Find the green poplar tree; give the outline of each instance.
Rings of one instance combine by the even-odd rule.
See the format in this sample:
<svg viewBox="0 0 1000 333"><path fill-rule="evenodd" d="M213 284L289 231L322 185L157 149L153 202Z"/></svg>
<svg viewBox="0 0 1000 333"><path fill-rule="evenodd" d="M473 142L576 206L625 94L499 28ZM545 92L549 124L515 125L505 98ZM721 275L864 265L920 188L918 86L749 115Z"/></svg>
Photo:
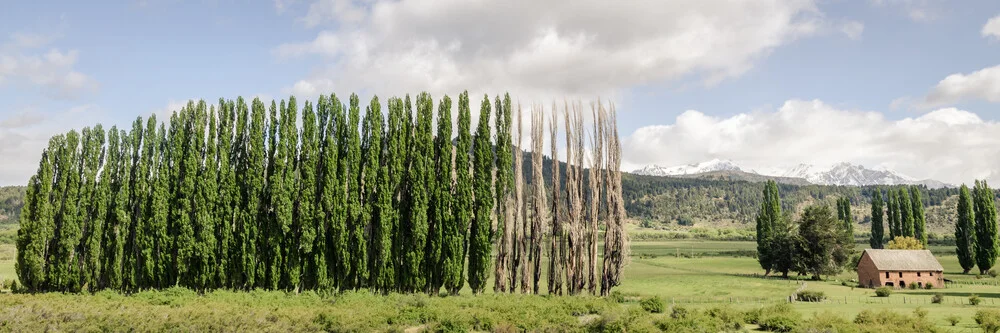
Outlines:
<svg viewBox="0 0 1000 333"><path fill-rule="evenodd" d="M152 203L156 177L158 170L156 170L158 141L156 128L158 124L155 114L147 119L146 126L143 132L141 162L139 169L137 184L141 184L141 189L136 191L136 197L140 199L136 206L138 212L134 218L137 222L136 231L136 241L137 267L137 288L148 288L153 287L157 276L155 254L153 245L155 241L154 214Z"/></svg>
<svg viewBox="0 0 1000 333"><path fill-rule="evenodd" d="M503 101L497 95L495 103L496 166L495 201L497 224L496 231L501 237L497 249L494 291L506 292L510 279L511 270L517 270L509 265L513 251L513 225L509 225L507 220L511 197L514 185L513 171L513 158L511 134L512 115L511 110L511 100L509 94L505 94ZM508 287L513 289L513 285Z"/></svg>
<svg viewBox="0 0 1000 333"><path fill-rule="evenodd" d="M898 188L898 202L897 200L898 207L897 211L900 222L900 235L908 237L914 237L913 218L910 196L905 187Z"/></svg>
<svg viewBox="0 0 1000 333"><path fill-rule="evenodd" d="M764 196L756 221L758 261L760 265L765 271L766 276L772 271L775 257L780 253L776 253L776 233L782 216L779 196L776 181L768 180L765 185L763 192Z"/></svg>
<svg viewBox="0 0 1000 333"><path fill-rule="evenodd" d="M899 223L897 223L899 214L899 206L896 202L896 192L890 188L885 192L886 200L886 205L885 209L886 215L886 220L889 225L889 239L891 240L896 239L896 236L900 236L899 231Z"/></svg>
<svg viewBox="0 0 1000 333"><path fill-rule="evenodd" d="M360 137L358 129L360 116L359 97L353 93L350 97L350 106L348 112L347 132L348 136L346 142L348 151L345 157L348 161L347 174L347 224L349 233L348 244L351 261L350 269L347 276L347 288L356 289L363 287L368 280L367 251L367 244L365 233L368 221L364 219L363 209L361 201L364 194L362 186L362 161Z"/></svg>
<svg viewBox="0 0 1000 333"><path fill-rule="evenodd" d="M443 285L444 263L442 256L442 250L444 239L444 230L446 226L451 224L452 182L452 151L453 147L451 137L452 130L451 113L451 99L446 95L439 101L437 119L437 131L434 141L433 181L428 186L431 190L431 201L428 213L428 233L425 251L425 265L424 269L426 282L425 290L428 294L437 295Z"/></svg>
<svg viewBox="0 0 1000 333"><path fill-rule="evenodd" d="M314 255L315 243L317 236L317 225L320 221L316 219L317 168L319 160L318 152L319 148L319 136L317 126L317 117L310 102L306 101L303 108L302 121L302 133L298 164L299 172L298 200L296 218L298 222L298 230L292 232L297 232L300 236L297 249L290 249L293 253L298 252L298 259L293 262L291 276L296 277L301 276L299 283L291 285L300 289L313 289L317 288L316 273L317 266Z"/></svg>
<svg viewBox="0 0 1000 333"><path fill-rule="evenodd" d="M960 189L959 200L957 207L957 221L955 225L955 231L956 253L960 264L963 270L963 274L967 274L970 270L976 266L976 259L977 241L975 225L974 206L968 187L963 184Z"/></svg>
<svg viewBox="0 0 1000 333"><path fill-rule="evenodd" d="M452 215L444 231L444 238L442 250L443 266L444 273L443 278L445 288L453 295L457 295L464 285L464 271L467 233L472 220L473 197L470 152L472 144L471 121L468 92L466 91L459 95L458 110L458 135L455 153L455 171L456 175L455 188L452 205Z"/></svg>
<svg viewBox="0 0 1000 333"><path fill-rule="evenodd" d="M231 260L233 266L232 279L233 288L248 289L262 285L264 279L262 262L259 254L263 253L262 244L262 226L266 226L267 216L263 211L267 204L263 201L265 193L268 173L268 158L265 131L267 126L265 105L258 97L251 102L251 110L249 116L246 105L237 100L237 116L235 133L239 138L234 146L234 151L239 151L236 170L240 196L239 208L235 224Z"/></svg>
<svg viewBox="0 0 1000 333"><path fill-rule="evenodd" d="M156 178L152 190L150 203L151 219L151 228L150 235L153 241L152 248L152 259L155 263L153 270L154 274L152 284L155 288L165 288L169 283L167 279L171 263L172 243L168 227L169 208L171 196L170 187L171 164L170 157L170 142L164 124L160 124L157 134L157 142L158 146L157 153L158 161L156 165Z"/></svg>
<svg viewBox="0 0 1000 333"><path fill-rule="evenodd" d="M363 140L362 147L363 163L362 168L365 205L362 213L364 221L368 221L371 229L368 246L368 266L369 277L368 286L378 291L387 292L393 284L391 277L392 268L391 253L391 213L392 209L391 196L388 186L388 166L383 163L383 136L384 128L381 107L378 97L374 96L366 109L363 124Z"/></svg>
<svg viewBox="0 0 1000 333"><path fill-rule="evenodd" d="M299 235L293 232L299 230L294 217L295 179L295 160L297 155L298 137L296 121L298 109L295 97L290 96L286 107L283 103L279 132L279 142L278 153L275 158L275 171L273 181L277 190L272 196L272 206L274 210L275 220L270 236L272 240L271 246L275 248L278 255L272 263L272 282L275 289L292 289L297 283L298 276L291 275L297 271L295 268L297 256Z"/></svg>
<svg viewBox="0 0 1000 333"><path fill-rule="evenodd" d="M333 199L338 188L336 176L337 160L336 131L336 121L333 117L330 101L325 95L321 95L318 100L317 105L319 124L319 154L317 164L317 200L315 208L315 219L314 224L316 232L311 261L315 276L314 281L315 288L329 288L330 266L328 261L332 256L328 257L333 215Z"/></svg>
<svg viewBox="0 0 1000 333"><path fill-rule="evenodd" d="M50 199L53 193L55 155L58 151L58 136L50 139L48 147L42 153L37 173L29 181L20 218L20 226L16 243L17 255L15 264L19 282L30 292L41 291L46 285L46 272L48 268L48 262L45 256L54 231L53 208Z"/></svg>
<svg viewBox="0 0 1000 333"><path fill-rule="evenodd" d="M198 174L197 190L197 201L194 205L196 217L195 233L196 241L196 254L193 260L195 269L193 286L199 290L210 289L214 287L212 283L216 276L217 263L214 255L217 248L217 242L215 236L216 222L215 224L216 203L218 191L218 178L217 147L216 143L218 127L216 112L214 105L206 114L204 101L200 101L198 109L197 137L198 155L199 161L203 161ZM207 115L208 129L207 135L204 126Z"/></svg>
<svg viewBox="0 0 1000 333"><path fill-rule="evenodd" d="M881 190L877 188L872 192L871 211L870 245L872 249L882 249L884 242L884 215L883 210L884 210Z"/></svg>
<svg viewBox="0 0 1000 333"><path fill-rule="evenodd" d="M233 287L231 276L233 267L230 261L231 248L233 244L233 229L238 200L240 195L236 182L236 169L233 162L238 156L233 145L233 122L235 118L235 103L219 99L219 122L217 140L217 150L218 174L217 178L218 190L218 195L213 213L216 244L214 251L216 268L214 279L216 287ZM237 100L242 108L246 108L245 102L241 96Z"/></svg>
<svg viewBox="0 0 1000 333"><path fill-rule="evenodd" d="M80 208L77 213L81 226L81 237L75 251L78 256L77 264L80 272L80 279L78 283L83 290L93 291L97 289L95 278L94 269L100 254L100 246L92 247L96 242L99 246L100 228L95 226L96 216L101 210L95 203L99 198L97 179L98 172L101 167L101 153L104 143L104 133L99 124L94 129L88 128L83 129L83 139L81 160L83 165L78 207Z"/></svg>
<svg viewBox="0 0 1000 333"><path fill-rule="evenodd" d="M129 145L126 160L127 179L128 185L126 214L127 218L125 225L122 276L123 289L129 291L137 290L140 270L138 262L139 252L137 241L142 217L141 204L144 198L146 178L140 176L142 167L141 162L142 141L144 129L141 116L133 122L132 128L128 135Z"/></svg>
<svg viewBox="0 0 1000 333"><path fill-rule="evenodd" d="M977 264L981 274L986 274L994 265L999 251L997 239L997 212L995 204L995 195L992 189L988 185L986 180L976 182L973 194L975 220L976 252L975 256Z"/></svg>
<svg viewBox="0 0 1000 333"><path fill-rule="evenodd" d="M919 187L915 186L910 186L910 192L913 226L914 231L913 236L922 242L926 249L927 243L926 220L923 203Z"/></svg>
<svg viewBox="0 0 1000 333"><path fill-rule="evenodd" d="M401 290L405 292L414 292L423 290L426 282L422 270L424 263L425 246L428 235L428 215L431 190L428 185L432 184L433 156L433 137L432 132L433 102L429 94L422 93L416 98L417 111L411 144L411 164L407 176L408 188L406 208L401 221L403 256L401 261L400 278Z"/></svg>
<svg viewBox="0 0 1000 333"><path fill-rule="evenodd" d="M402 98L391 98L388 105L389 111L384 157L386 160L383 164L387 166L388 178L386 188L391 200L391 209L385 209L384 203L380 203L380 223L389 223L390 237L390 261L386 266L386 271L381 275L390 277L392 284L382 286L386 289L398 288L400 260L406 255L401 252L402 248L400 243L402 231L399 227L404 196L405 185L404 180L408 165L407 161L410 148L406 144L411 126L405 113ZM381 219L389 219L383 222Z"/></svg>
<svg viewBox="0 0 1000 333"><path fill-rule="evenodd" d="M350 145L351 137L357 130L357 122L352 126L348 126L348 119L344 105L336 95L331 95L331 103L332 109L331 116L334 120L337 136L337 161L336 178L331 188L333 192L326 207L327 213L332 215L330 233L330 241L328 255L331 282L333 286L342 290L351 288L348 278L352 265L352 254L349 247L349 242L351 234L348 228L348 188L352 172L357 165L350 162Z"/></svg>
<svg viewBox="0 0 1000 333"><path fill-rule="evenodd" d="M81 231L79 217L77 213L81 175L79 167L80 154L78 148L80 141L79 134L75 131L70 131L65 136L60 145L56 166L58 177L55 184L56 199L55 229L51 253L49 284L57 291L74 292L79 290L79 272L75 250L81 236Z"/></svg>
<svg viewBox="0 0 1000 333"><path fill-rule="evenodd" d="M125 237L127 232L128 218L128 202L129 184L128 180L129 142L126 132L113 127L109 140L109 150L114 156L109 160L113 162L105 167L114 168L111 178L111 202L104 230L104 236L102 250L105 254L102 266L102 286L115 290L121 290L123 281L122 270L123 262Z"/></svg>
<svg viewBox="0 0 1000 333"><path fill-rule="evenodd" d="M480 117L474 139L473 179L474 197L473 209L474 215L470 229L469 254L469 284L474 294L481 294L488 279L491 262L491 213L494 199L492 191L493 163L493 155L489 123L491 110L489 97L485 96L481 106Z"/></svg>

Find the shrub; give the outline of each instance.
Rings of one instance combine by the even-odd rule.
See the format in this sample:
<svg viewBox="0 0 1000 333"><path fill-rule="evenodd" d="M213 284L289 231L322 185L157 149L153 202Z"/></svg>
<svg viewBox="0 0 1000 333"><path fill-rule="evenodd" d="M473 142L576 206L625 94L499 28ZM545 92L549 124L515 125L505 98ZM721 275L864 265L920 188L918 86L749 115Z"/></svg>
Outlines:
<svg viewBox="0 0 1000 333"><path fill-rule="evenodd" d="M914 316L921 319L925 319L927 317L928 313L928 311L920 307L916 307L918 308L914 309Z"/></svg>
<svg viewBox="0 0 1000 333"><path fill-rule="evenodd" d="M806 302L820 302L826 299L824 292L816 291L804 290L797 293L795 298L799 301Z"/></svg>
<svg viewBox="0 0 1000 333"><path fill-rule="evenodd" d="M934 304L939 304L943 303L944 297L945 296L941 293L936 293L932 298L931 302Z"/></svg>
<svg viewBox="0 0 1000 333"><path fill-rule="evenodd" d="M978 295L974 294L969 296L969 301L970 305L976 306L980 304L981 301Z"/></svg>
<svg viewBox="0 0 1000 333"><path fill-rule="evenodd" d="M767 331L780 332L792 332L799 325L799 317L790 313L788 314L774 315L762 319L759 324L760 328Z"/></svg>
<svg viewBox="0 0 1000 333"><path fill-rule="evenodd" d="M689 310L683 307L678 306L674 306L671 313L671 318L676 319L683 319L687 317L689 313Z"/></svg>
<svg viewBox="0 0 1000 333"><path fill-rule="evenodd" d="M646 311L652 313L662 313L665 307L664 303L657 295L652 297L644 298L640 303L641 307Z"/></svg>
<svg viewBox="0 0 1000 333"><path fill-rule="evenodd" d="M612 291L609 295L610 299L617 303L624 303L626 299L625 300L625 296L622 292L618 291Z"/></svg>
<svg viewBox="0 0 1000 333"><path fill-rule="evenodd" d="M911 290L915 290L919 288L920 287L916 284L909 284L907 288Z"/></svg>
<svg viewBox="0 0 1000 333"><path fill-rule="evenodd" d="M889 287L883 286L884 287L879 287L875 290L876 296L881 297L888 297L892 294L893 290Z"/></svg>
<svg viewBox="0 0 1000 333"><path fill-rule="evenodd" d="M812 318L805 321L795 329L798 332L856 332L856 325L840 316L829 311L822 311L824 312L815 313Z"/></svg>
<svg viewBox="0 0 1000 333"><path fill-rule="evenodd" d="M991 333L995 333L1000 332L1000 310L994 309L988 310L980 310L975 314L974 318L977 324L986 332Z"/></svg>
<svg viewBox="0 0 1000 333"><path fill-rule="evenodd" d="M945 318L945 320L952 326L956 326L961 320L962 319L958 316L954 315L951 315Z"/></svg>
<svg viewBox="0 0 1000 333"><path fill-rule="evenodd" d="M988 271L988 275L993 278L996 278L998 276L998 272L996 270L992 269Z"/></svg>
<svg viewBox="0 0 1000 333"><path fill-rule="evenodd" d="M708 317L717 318L722 321L726 329L737 330L741 330L744 325L744 314L741 312L727 306L715 307L708 309L705 313Z"/></svg>

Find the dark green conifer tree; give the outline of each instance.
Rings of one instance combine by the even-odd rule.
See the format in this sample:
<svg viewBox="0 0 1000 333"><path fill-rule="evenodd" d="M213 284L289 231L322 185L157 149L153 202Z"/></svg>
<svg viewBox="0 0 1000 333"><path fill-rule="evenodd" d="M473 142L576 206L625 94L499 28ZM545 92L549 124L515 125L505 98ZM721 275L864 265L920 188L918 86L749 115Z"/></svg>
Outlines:
<svg viewBox="0 0 1000 333"><path fill-rule="evenodd" d="M871 211L871 216L870 245L872 249L882 249L884 242L884 210L881 190L877 188L872 192Z"/></svg>
<svg viewBox="0 0 1000 333"><path fill-rule="evenodd" d="M512 120L510 94L506 94L502 101L498 95L495 99L495 108L496 162L495 202L497 223L496 232L500 238L497 247L494 276L494 291L506 292L511 279L511 270L517 270L510 267L513 251L514 233L512 221L506 220L512 217L510 206L513 202L512 192L514 187L513 168L513 157L511 141L511 126Z"/></svg>
<svg viewBox="0 0 1000 333"><path fill-rule="evenodd" d="M905 187L898 188L898 199L897 203L898 207L897 211L900 222L900 235L908 237L913 237L914 234L912 210L910 196Z"/></svg>
<svg viewBox="0 0 1000 333"><path fill-rule="evenodd" d="M925 248L927 245L926 220L923 203L921 196L920 189L916 186L910 186L910 194L912 214L913 226L914 231L913 236L924 244Z"/></svg>
<svg viewBox="0 0 1000 333"><path fill-rule="evenodd" d="M986 180L976 182L973 194L975 220L976 252L975 256L977 264L981 274L986 274L993 266L999 253L997 237L997 212L995 202L995 195L992 189L988 185Z"/></svg>
<svg viewBox="0 0 1000 333"><path fill-rule="evenodd" d="M898 207L896 197L896 192L889 187L886 194L887 201L886 210L886 220L888 225L889 235L889 240L893 239L897 236L899 236L897 220L897 213Z"/></svg>
<svg viewBox="0 0 1000 333"><path fill-rule="evenodd" d="M963 270L963 274L967 274L970 270L976 266L976 246L977 238L975 234L975 226L974 205L968 187L963 184L960 189L959 200L957 207L957 221L955 225L955 231L956 253L960 264Z"/></svg>
<svg viewBox="0 0 1000 333"><path fill-rule="evenodd" d="M776 251L776 230L780 221L783 217L781 212L780 199L778 192L777 185L773 180L768 180L765 185L763 193L764 197L756 220L757 240L758 261L760 265L765 271L766 276L773 270L773 262L776 255L780 255Z"/></svg>

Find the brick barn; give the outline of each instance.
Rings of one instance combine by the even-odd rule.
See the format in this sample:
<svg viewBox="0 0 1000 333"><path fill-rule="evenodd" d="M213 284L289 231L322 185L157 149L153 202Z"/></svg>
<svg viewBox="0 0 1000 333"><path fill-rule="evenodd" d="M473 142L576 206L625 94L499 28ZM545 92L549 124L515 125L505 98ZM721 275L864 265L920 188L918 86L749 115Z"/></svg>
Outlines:
<svg viewBox="0 0 1000 333"><path fill-rule="evenodd" d="M858 282L860 287L876 288L882 286L887 286L897 288L906 288L913 284L921 288L931 284L934 288L944 288L943 267L932 254L929 250L904 250L866 249L863 253L857 266Z"/></svg>

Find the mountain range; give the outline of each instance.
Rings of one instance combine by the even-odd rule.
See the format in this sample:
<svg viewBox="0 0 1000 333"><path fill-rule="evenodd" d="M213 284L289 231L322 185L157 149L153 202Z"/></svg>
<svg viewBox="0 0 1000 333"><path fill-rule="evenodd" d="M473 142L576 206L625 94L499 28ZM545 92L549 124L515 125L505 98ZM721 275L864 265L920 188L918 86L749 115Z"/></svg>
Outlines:
<svg viewBox="0 0 1000 333"><path fill-rule="evenodd" d="M778 168L749 169L741 166L729 160L715 159L708 161L685 165L666 167L653 164L633 171L634 174L654 176L667 176L689 178L702 178L759 181L763 178L775 180L779 182L801 185L806 184L852 186L883 185L900 185L905 184L924 185L930 188L955 187L953 185L930 179L924 180L919 180L885 168L873 169L867 168L862 165L845 162L839 163L829 167L823 167L807 164L800 164L788 169Z"/></svg>

